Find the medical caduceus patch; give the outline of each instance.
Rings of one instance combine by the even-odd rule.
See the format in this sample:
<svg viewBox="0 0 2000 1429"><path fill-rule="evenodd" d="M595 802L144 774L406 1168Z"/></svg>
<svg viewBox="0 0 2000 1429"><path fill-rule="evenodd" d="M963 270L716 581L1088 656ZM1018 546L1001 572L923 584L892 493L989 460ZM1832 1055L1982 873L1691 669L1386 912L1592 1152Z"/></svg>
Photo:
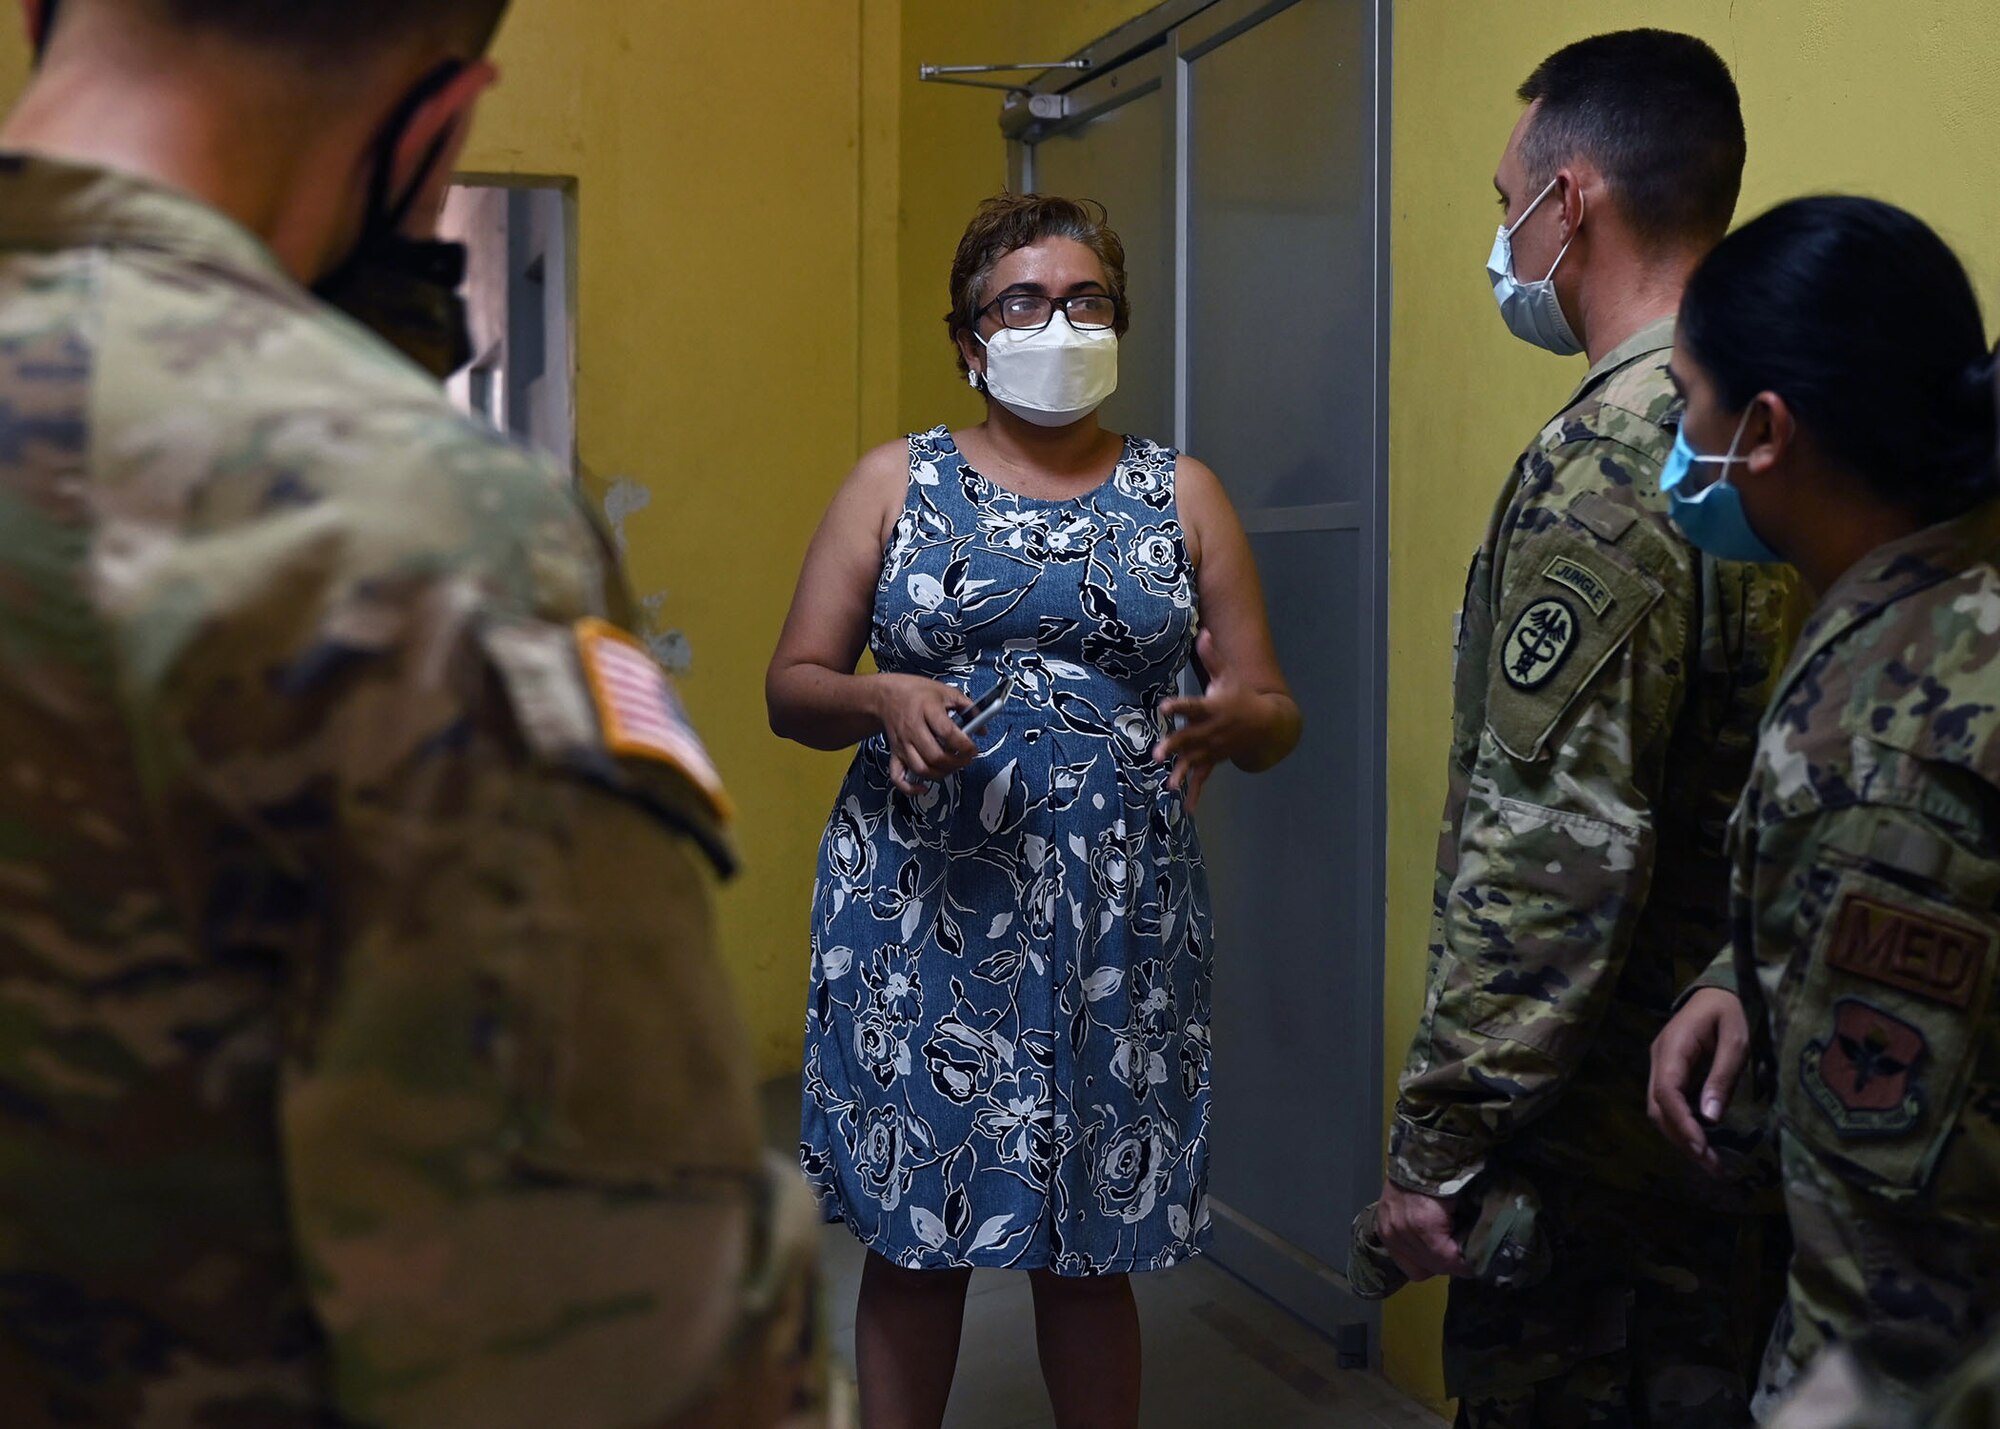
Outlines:
<svg viewBox="0 0 2000 1429"><path fill-rule="evenodd" d="M1525 609L1510 630L1501 656L1506 679L1519 690L1533 691L1548 683L1563 667L1577 642L1578 630L1577 617L1572 607L1563 599L1551 597L1536 601Z"/></svg>

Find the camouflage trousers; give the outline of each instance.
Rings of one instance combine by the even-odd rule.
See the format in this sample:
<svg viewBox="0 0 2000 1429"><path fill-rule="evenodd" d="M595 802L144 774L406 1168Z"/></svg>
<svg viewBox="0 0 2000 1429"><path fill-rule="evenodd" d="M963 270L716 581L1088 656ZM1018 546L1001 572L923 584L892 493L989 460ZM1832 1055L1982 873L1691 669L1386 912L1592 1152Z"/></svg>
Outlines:
<svg viewBox="0 0 2000 1429"><path fill-rule="evenodd" d="M1723 1429L1750 1424L1749 1401L1763 1345L1783 1296L1788 1242L1781 1216L1732 1216L1539 1173L1554 1264L1547 1279L1530 1288L1503 1290L1465 1279L1452 1282L1445 1328L1446 1389L1460 1401L1458 1429Z"/></svg>

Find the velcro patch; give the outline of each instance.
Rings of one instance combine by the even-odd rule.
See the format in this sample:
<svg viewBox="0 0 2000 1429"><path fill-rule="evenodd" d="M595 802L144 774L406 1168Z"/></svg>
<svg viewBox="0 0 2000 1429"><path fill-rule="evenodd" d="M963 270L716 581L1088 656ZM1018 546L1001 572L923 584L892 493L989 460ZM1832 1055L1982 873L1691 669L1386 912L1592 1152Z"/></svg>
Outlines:
<svg viewBox="0 0 2000 1429"><path fill-rule="evenodd" d="M1577 614L1567 601L1551 597L1535 601L1522 612L1510 629L1498 657L1507 681L1521 691L1534 691L1546 685L1560 672L1576 645L1579 632Z"/></svg>
<svg viewBox="0 0 2000 1429"><path fill-rule="evenodd" d="M577 644L608 750L622 757L657 760L676 768L697 786L719 819L733 819L733 807L716 768L688 718L663 668L637 639L602 620L586 619L576 625Z"/></svg>
<svg viewBox="0 0 2000 1429"><path fill-rule="evenodd" d="M1529 762L1545 757L1565 715L1597 676L1619 653L1663 596L1661 583L1585 531L1569 524L1551 535L1525 540L1509 560L1518 577L1504 586L1488 659L1486 724L1499 745L1512 758ZM1551 579L1557 570L1574 578L1575 585Z"/></svg>
<svg viewBox="0 0 2000 1429"><path fill-rule="evenodd" d="M1859 999L1845 998L1833 1004L1833 1025L1826 1036L1805 1046L1800 1059L1801 1081L1811 1099L1843 1138L1896 1136L1914 1127L1922 1117L1923 1097L1916 1074L1929 1049L1921 1029Z"/></svg>
<svg viewBox="0 0 2000 1429"><path fill-rule="evenodd" d="M1568 556L1557 556L1544 571L1544 577L1567 588L1583 599L1595 615L1602 616L1616 599L1607 583L1588 567Z"/></svg>
<svg viewBox="0 0 2000 1429"><path fill-rule="evenodd" d="M1839 905L1824 957L1832 967L1963 1010L1970 1008L1995 941L1995 932L1893 904L1849 889Z"/></svg>

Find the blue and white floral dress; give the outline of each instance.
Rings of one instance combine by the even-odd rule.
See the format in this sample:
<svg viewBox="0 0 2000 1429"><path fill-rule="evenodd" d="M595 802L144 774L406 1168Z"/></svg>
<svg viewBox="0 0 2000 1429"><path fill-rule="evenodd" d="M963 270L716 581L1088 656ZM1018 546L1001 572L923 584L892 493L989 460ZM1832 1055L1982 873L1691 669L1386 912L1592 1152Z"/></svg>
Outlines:
<svg viewBox="0 0 2000 1429"><path fill-rule="evenodd" d="M1069 1276L1165 1268L1206 1248L1212 925L1196 828L1150 753L1164 731L1158 705L1175 693L1197 630L1195 578L1178 515L1174 451L1128 437L1115 475L1084 498L1046 502L1013 495L973 470L942 427L910 439L910 488L877 588L870 645L880 670L935 678L976 694L1011 673L1016 692L980 736L974 764L911 800L890 784L887 741L878 736L861 746L824 835L814 902L801 1160L830 1220L844 1220L872 1250L906 1267L1047 1267Z"/></svg>

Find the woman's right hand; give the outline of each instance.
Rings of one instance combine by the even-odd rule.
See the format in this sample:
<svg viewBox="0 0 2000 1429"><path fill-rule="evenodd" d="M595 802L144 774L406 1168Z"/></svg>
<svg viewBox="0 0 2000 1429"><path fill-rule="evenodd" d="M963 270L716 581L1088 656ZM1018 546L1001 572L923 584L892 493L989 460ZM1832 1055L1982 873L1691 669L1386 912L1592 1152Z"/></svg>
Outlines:
<svg viewBox="0 0 2000 1429"><path fill-rule="evenodd" d="M913 797L921 794L926 783L940 780L968 766L978 756L978 746L950 718L954 711L972 708L973 701L957 688L917 676L877 675L876 701L882 727L891 752L890 777L898 789Z"/></svg>

